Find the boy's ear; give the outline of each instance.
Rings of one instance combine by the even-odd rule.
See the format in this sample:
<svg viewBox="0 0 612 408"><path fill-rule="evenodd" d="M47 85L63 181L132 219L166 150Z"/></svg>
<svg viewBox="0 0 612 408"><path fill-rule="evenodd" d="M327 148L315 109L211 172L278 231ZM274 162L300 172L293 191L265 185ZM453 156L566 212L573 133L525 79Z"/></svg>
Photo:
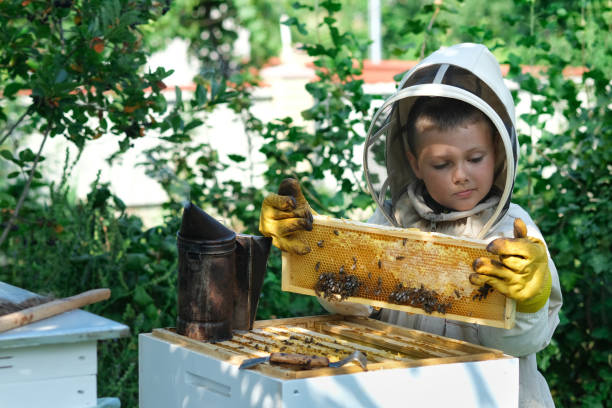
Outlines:
<svg viewBox="0 0 612 408"><path fill-rule="evenodd" d="M418 161L416 157L414 156L410 150L409 149L406 153L409 163L413 171L417 178L422 179L420 170L418 165Z"/></svg>

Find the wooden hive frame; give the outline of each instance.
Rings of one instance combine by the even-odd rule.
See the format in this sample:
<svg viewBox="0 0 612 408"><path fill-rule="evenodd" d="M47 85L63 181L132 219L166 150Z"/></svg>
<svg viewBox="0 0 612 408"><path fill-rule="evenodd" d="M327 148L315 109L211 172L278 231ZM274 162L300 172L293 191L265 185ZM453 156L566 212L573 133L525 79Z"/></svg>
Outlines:
<svg viewBox="0 0 612 408"><path fill-rule="evenodd" d="M272 352L282 352L324 356L335 362L356 350L363 352L367 357L369 371L387 369L413 367L510 358L501 351L420 331L405 328L363 317L334 315L318 316L256 321L251 331L234 331L232 340L215 343L208 343L196 340L177 334L174 329L153 329L153 336L238 366L245 359L268 356ZM251 368L264 374L285 380L354 373L363 371L359 365L352 363L336 368L321 368L306 370L295 366L263 364Z"/></svg>
<svg viewBox="0 0 612 408"><path fill-rule="evenodd" d="M316 286L322 273L332 274L336 277L352 275L359 280L360 284L357 290L343 300L412 313L430 315L484 325L509 329L514 326L515 314L515 301L496 291L485 291L469 282L469 276L473 271L471 266L474 259L481 256L492 256L486 249L486 241L455 237L438 233L423 232L416 229L406 229L376 225L332 218L318 215L314 217L314 230L297 232L295 236L310 245L311 252L305 255L298 255L286 252L282 253L282 290L296 293L317 296ZM409 290L413 293L418 289L427 294L432 302L426 307L415 298L408 301L392 302L390 297ZM439 306L432 310L431 303ZM322 297L326 294L322 291L318 291Z"/></svg>

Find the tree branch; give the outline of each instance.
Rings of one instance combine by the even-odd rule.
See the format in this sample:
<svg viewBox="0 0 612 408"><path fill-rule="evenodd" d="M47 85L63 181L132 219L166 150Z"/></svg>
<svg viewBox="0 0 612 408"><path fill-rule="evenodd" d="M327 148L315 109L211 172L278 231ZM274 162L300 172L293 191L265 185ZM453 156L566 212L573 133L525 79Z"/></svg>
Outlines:
<svg viewBox="0 0 612 408"><path fill-rule="evenodd" d="M12 126L7 132L0 140L0 147L5 141L22 121L30 112L31 108L31 104L21 116Z"/></svg>
<svg viewBox="0 0 612 408"><path fill-rule="evenodd" d="M435 0L434 3L436 7L428 25L426 29L425 34L421 48L420 57L421 61L425 56L425 50L427 41L426 38L427 33L432 29L433 25L438 14L440 10L441 5L443 4L443 0Z"/></svg>
<svg viewBox="0 0 612 408"><path fill-rule="evenodd" d="M31 169L30 174L23 191L19 199L14 211L5 228L0 238L0 249L6 239L14 223L18 216L19 212L23 205L30 188L32 180L33 180L36 168L46 141L50 132L50 127L45 131L44 136L37 154L35 158Z"/></svg>

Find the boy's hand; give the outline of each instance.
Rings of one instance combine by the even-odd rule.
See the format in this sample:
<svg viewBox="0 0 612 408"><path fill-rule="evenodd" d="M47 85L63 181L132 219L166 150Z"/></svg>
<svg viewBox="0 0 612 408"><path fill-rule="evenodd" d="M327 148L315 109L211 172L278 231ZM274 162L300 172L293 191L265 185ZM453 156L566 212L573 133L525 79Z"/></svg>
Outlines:
<svg viewBox="0 0 612 408"><path fill-rule="evenodd" d="M309 205L301 191L298 181L291 178L282 181L277 194L271 194L265 197L261 210L259 228L260 232L265 236L269 236L273 238L273 245L284 251L287 251L302 255L308 253L311 249L302 241L292 237L296 231L305 230L312 231L313 216Z"/></svg>
<svg viewBox="0 0 612 408"><path fill-rule="evenodd" d="M477 258L473 263L473 268L476 273L469 276L471 283L477 285L488 284L510 298L517 300L517 311L525 313L535 313L544 306L550 295L551 289L551 276L548 264L548 258L546 248L543 242L538 239L526 236L527 232L525 224L522 220L517 218L514 222L514 238L497 238L486 247L488 251L499 256L498 260L485 257Z"/></svg>

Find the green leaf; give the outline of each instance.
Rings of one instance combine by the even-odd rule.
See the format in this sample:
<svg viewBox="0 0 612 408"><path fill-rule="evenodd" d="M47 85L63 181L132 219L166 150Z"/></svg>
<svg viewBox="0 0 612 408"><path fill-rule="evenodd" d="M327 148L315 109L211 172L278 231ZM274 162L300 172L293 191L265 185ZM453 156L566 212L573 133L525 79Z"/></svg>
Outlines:
<svg viewBox="0 0 612 408"><path fill-rule="evenodd" d="M197 105L202 106L206 104L207 100L207 94L206 90L201 84L197 84L195 93L195 97L197 104Z"/></svg>
<svg viewBox="0 0 612 408"><path fill-rule="evenodd" d="M31 149L27 148L26 148L19 153L19 157L22 162L32 162L35 160L36 156L32 151Z"/></svg>
<svg viewBox="0 0 612 408"><path fill-rule="evenodd" d="M609 254L606 256L602 254L597 253L597 254L591 256L588 262L594 269L595 273L601 273L608 270L612 269L612 262L610 262L610 258Z"/></svg>
<svg viewBox="0 0 612 408"><path fill-rule="evenodd" d="M24 84L17 82L13 82L9 84L4 88L3 97L9 98L13 97L19 90L24 88Z"/></svg>
<svg viewBox="0 0 612 408"><path fill-rule="evenodd" d="M142 286L137 286L134 293L134 300L138 305L142 306L146 306L152 303L153 303L153 299L146 291Z"/></svg>
<svg viewBox="0 0 612 408"><path fill-rule="evenodd" d="M126 207L125 203L118 197L114 195L113 194L112 198L115 205L121 212L125 211Z"/></svg>
<svg viewBox="0 0 612 408"><path fill-rule="evenodd" d="M182 93L181 89L177 86L175 86L175 104L177 108L178 109L182 109Z"/></svg>
<svg viewBox="0 0 612 408"><path fill-rule="evenodd" d="M7 160L17 163L18 163L18 159L14 158L11 152L7 150L0 150L0 156L1 156Z"/></svg>
<svg viewBox="0 0 612 408"><path fill-rule="evenodd" d="M243 162L247 159L244 156L235 154L228 154L228 158L233 161L238 163Z"/></svg>
<svg viewBox="0 0 612 408"><path fill-rule="evenodd" d="M11 195L2 191L0 191L0 208L13 208L16 204L16 198Z"/></svg>
<svg viewBox="0 0 612 408"><path fill-rule="evenodd" d="M67 79L68 75L67 71L66 70L62 68L63 69L60 69L55 78L55 83L61 83L65 81Z"/></svg>
<svg viewBox="0 0 612 408"><path fill-rule="evenodd" d="M593 338L600 339L607 339L611 338L612 334L612 330L611 330L607 327L599 327L595 329L594 329L591 334Z"/></svg>
<svg viewBox="0 0 612 408"><path fill-rule="evenodd" d="M195 119L191 121L186 125L185 126L183 130L185 132L187 132L200 126L204 124L205 123L201 120L199 119Z"/></svg>

